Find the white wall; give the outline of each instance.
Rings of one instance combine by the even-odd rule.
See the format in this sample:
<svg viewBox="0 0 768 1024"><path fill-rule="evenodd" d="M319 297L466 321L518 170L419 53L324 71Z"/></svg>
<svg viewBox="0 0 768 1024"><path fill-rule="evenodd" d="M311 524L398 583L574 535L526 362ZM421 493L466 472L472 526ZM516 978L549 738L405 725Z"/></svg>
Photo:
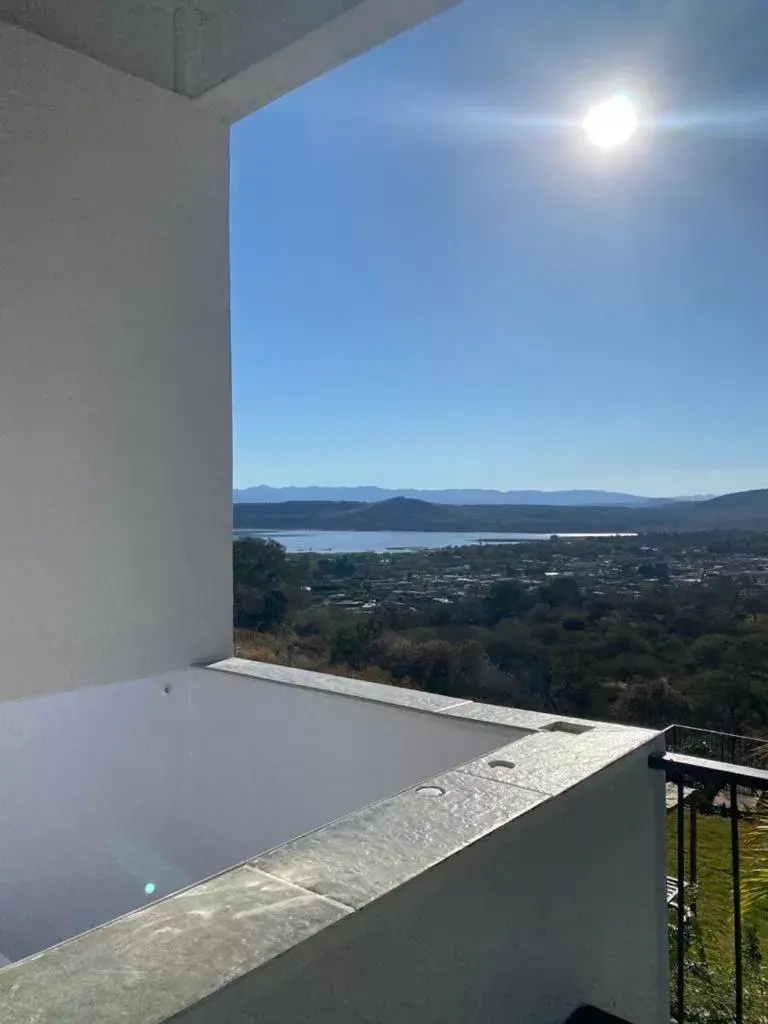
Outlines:
<svg viewBox="0 0 768 1024"><path fill-rule="evenodd" d="M257 1018L260 1024L448 1024L561 1024L580 1004L594 1005L634 1024L666 1024L669 1020L666 920L663 775L648 769L646 746L519 818L266 965L177 1018L185 1024L248 1024Z"/></svg>
<svg viewBox="0 0 768 1024"><path fill-rule="evenodd" d="M0 699L140 676L226 655L231 649L230 525L231 445L228 331L228 132L224 126L186 100L17 29L0 24L0 652Z"/></svg>
<svg viewBox="0 0 768 1024"><path fill-rule="evenodd" d="M514 740L516 731L291 686L196 669L138 682L117 684L0 705L0 951L15 960L149 902L143 891L146 882L156 884L155 899L249 858L368 804Z"/></svg>

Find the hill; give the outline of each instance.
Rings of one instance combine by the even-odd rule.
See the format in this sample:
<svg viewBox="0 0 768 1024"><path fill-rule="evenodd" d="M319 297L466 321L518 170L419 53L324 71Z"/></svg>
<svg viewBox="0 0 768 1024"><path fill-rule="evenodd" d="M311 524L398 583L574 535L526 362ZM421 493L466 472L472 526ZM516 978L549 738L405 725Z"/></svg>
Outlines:
<svg viewBox="0 0 768 1024"><path fill-rule="evenodd" d="M276 488L264 485L233 491L235 503L280 503L288 501L333 501L378 502L400 497L426 501L437 504L462 505L535 505L558 506L646 506L681 500L700 500L702 496L690 498L649 498L626 493L584 489L578 490L545 491L533 490L451 489L444 490L386 489L373 486L351 487L292 487Z"/></svg>
<svg viewBox="0 0 768 1024"><path fill-rule="evenodd" d="M723 528L734 528L752 530L768 530L768 489L761 489L729 494L696 503L675 503L658 510L662 518L668 522L670 528L685 530Z"/></svg>
<svg viewBox="0 0 768 1024"><path fill-rule="evenodd" d="M364 503L351 516L355 524L354 529L361 530L435 530L446 531L470 529L468 513L463 506L438 504L416 499L398 497L375 503Z"/></svg>
<svg viewBox="0 0 768 1024"><path fill-rule="evenodd" d="M430 531L539 533L685 531L722 528L727 529L768 530L768 489L731 494L699 502L678 501L650 507L587 506L561 507L542 505L447 505L406 498L396 498L378 502L329 502L237 503L234 507L234 529L412 530Z"/></svg>

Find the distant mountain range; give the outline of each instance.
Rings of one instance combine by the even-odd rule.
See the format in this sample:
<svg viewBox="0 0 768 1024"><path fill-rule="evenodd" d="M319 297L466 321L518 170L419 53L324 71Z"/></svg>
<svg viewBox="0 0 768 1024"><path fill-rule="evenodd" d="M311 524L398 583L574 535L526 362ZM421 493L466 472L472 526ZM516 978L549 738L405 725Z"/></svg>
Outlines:
<svg viewBox="0 0 768 1024"><path fill-rule="evenodd" d="M754 490L698 501L673 501L634 507L611 505L594 506L512 505L444 504L400 497L377 502L345 501L294 501L278 503L238 503L234 505L234 529L264 529L391 530L542 533L688 531L716 529L768 530L768 490Z"/></svg>
<svg viewBox="0 0 768 1024"><path fill-rule="evenodd" d="M273 503L291 501L330 501L379 502L395 498L408 498L431 502L436 504L467 505L604 506L644 507L678 501L698 501L713 497L709 495L668 498L652 498L623 493L597 490L571 490L559 491L515 490L505 491L478 489L423 490L415 489L385 489L373 486L347 487L290 487L278 488L260 485L234 491L234 503Z"/></svg>

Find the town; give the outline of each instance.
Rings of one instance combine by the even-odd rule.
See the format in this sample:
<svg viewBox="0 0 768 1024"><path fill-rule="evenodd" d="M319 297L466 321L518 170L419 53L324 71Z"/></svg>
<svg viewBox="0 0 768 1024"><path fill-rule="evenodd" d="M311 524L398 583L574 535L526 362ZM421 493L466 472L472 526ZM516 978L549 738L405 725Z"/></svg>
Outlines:
<svg viewBox="0 0 768 1024"><path fill-rule="evenodd" d="M482 595L495 581L512 578L530 591L559 576L574 578L582 589L598 596L638 597L661 586L695 586L723 579L737 581L742 590L756 593L768 587L768 536L717 531L701 534L577 538L553 537L547 541L531 541L512 544L489 542L471 546L426 550L317 556L313 559L310 591L313 601L349 611L398 608L414 610L430 602L449 605ZM307 567L308 556L295 556Z"/></svg>

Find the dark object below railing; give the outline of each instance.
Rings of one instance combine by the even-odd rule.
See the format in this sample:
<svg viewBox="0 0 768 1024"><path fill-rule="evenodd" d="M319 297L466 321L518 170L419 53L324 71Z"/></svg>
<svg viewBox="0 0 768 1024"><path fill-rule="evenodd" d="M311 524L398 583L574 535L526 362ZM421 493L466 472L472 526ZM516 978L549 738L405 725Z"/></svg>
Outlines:
<svg viewBox="0 0 768 1024"><path fill-rule="evenodd" d="M625 1020L609 1013L598 1009L594 1007L585 1005L579 1008L567 1018L565 1024L629 1024Z"/></svg>
<svg viewBox="0 0 768 1024"><path fill-rule="evenodd" d="M733 892L735 980L735 1024L743 1024L743 973L739 833L738 787L764 792L768 790L768 771L750 767L669 752L651 756L648 763L651 768L664 771L668 780L676 783L678 788L677 815L677 885L679 894L685 891L685 832L684 783L688 780L718 784L728 787L730 794L731 846ZM677 924L677 1024L683 1024L685 1017L685 984L684 961L685 925L685 900L679 897L676 904ZM695 801L691 808L694 816L696 806Z"/></svg>

